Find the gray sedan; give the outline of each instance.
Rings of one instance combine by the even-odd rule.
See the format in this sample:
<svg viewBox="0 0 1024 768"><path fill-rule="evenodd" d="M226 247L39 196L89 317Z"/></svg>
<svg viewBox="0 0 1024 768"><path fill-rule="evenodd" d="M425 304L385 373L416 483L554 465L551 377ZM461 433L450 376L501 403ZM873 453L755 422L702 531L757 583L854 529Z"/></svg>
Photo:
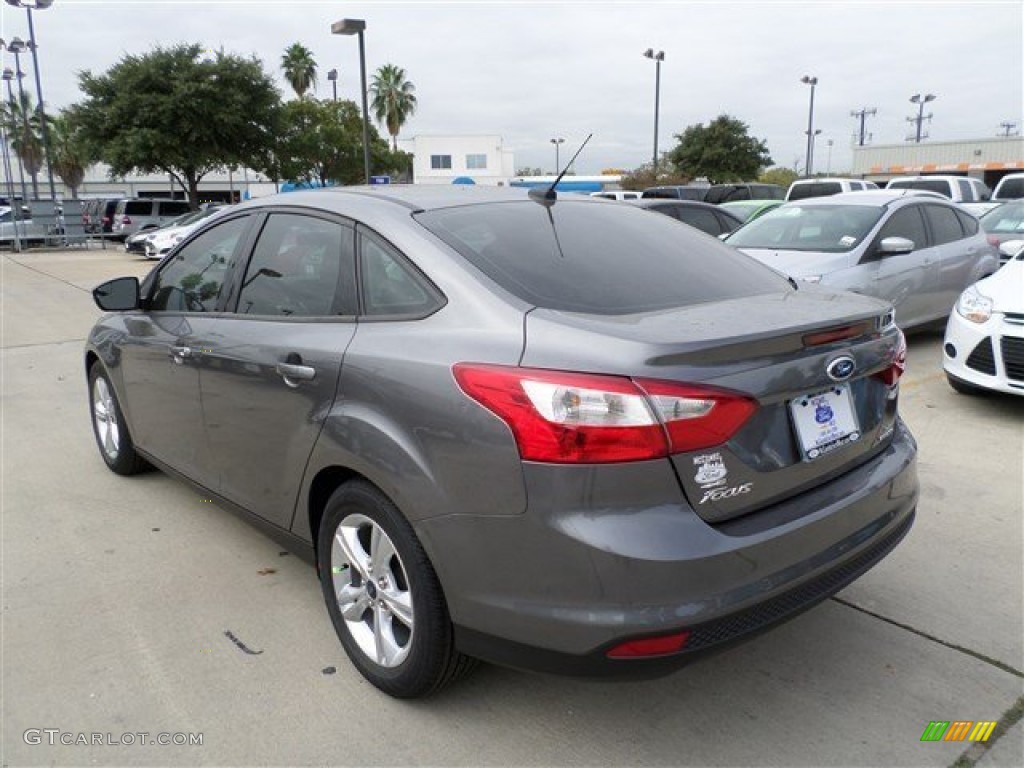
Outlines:
<svg viewBox="0 0 1024 768"><path fill-rule="evenodd" d="M835 593L882 559L911 528L917 503L916 444L896 412L906 349L888 303L791 281L713 238L637 208L575 196L476 187L408 187L301 191L242 204L205 223L169 253L144 281L124 277L98 286L93 295L106 314L90 332L83 359L98 453L111 471L128 476L153 465L180 476L315 562L329 617L353 665L378 688L400 698L429 694L469 670L475 659L566 674L628 676L659 674L775 625Z"/></svg>
<svg viewBox="0 0 1024 768"><path fill-rule="evenodd" d="M998 254L981 229L977 219L954 204L936 198L889 191L863 191L789 203L742 227L727 238L727 242L771 267L799 279L881 298L894 304L899 325L908 328L947 318L962 290L998 269Z"/></svg>

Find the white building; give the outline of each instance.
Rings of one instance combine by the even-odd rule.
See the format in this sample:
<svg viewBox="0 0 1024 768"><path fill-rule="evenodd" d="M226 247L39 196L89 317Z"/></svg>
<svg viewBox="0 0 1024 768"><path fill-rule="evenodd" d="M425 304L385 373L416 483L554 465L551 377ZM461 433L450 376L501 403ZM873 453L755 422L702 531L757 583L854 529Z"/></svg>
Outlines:
<svg viewBox="0 0 1024 768"><path fill-rule="evenodd" d="M399 148L413 155L413 182L419 184L451 184L456 178L472 179L475 184L494 186L505 185L515 176L514 151L505 147L502 137L497 135L436 135L432 136L416 136L410 139L399 141Z"/></svg>
<svg viewBox="0 0 1024 768"><path fill-rule="evenodd" d="M993 188L1003 174L1024 170L1024 138L1012 136L971 140L947 141L927 141L886 145L853 146L853 175L882 183L899 175L938 174L965 175L979 178Z"/></svg>

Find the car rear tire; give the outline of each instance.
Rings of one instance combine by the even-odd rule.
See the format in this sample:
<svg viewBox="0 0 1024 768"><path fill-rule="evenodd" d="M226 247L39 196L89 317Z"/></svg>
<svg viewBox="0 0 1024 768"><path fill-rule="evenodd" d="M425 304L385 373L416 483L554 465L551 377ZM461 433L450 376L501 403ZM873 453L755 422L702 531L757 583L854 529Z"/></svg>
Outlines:
<svg viewBox="0 0 1024 768"><path fill-rule="evenodd" d="M387 497L369 483L354 480L340 487L328 501L318 535L318 559L322 588L328 612L340 640L352 663L368 681L385 693L398 698L414 698L430 695L470 671L476 662L455 650L452 625L438 578L410 524Z"/></svg>
<svg viewBox="0 0 1024 768"><path fill-rule="evenodd" d="M108 467L115 473L126 476L136 474L149 468L149 464L137 453L112 385L100 362L95 362L90 369L88 378L90 398L90 411L94 434L101 456Z"/></svg>

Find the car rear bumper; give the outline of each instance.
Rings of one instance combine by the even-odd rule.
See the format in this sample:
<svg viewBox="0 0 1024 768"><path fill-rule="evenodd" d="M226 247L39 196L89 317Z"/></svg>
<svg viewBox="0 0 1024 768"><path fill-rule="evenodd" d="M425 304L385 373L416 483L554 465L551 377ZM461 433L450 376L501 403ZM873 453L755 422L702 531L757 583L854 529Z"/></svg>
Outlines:
<svg viewBox="0 0 1024 768"><path fill-rule="evenodd" d="M948 322L943 347L943 366L947 375L958 381L983 389L1011 394L1024 395L1024 322L1012 322L1001 314L994 314L986 323L978 324L967 321L954 310Z"/></svg>
<svg viewBox="0 0 1024 768"><path fill-rule="evenodd" d="M834 594L882 559L911 528L918 498L914 439L900 422L888 447L873 459L822 486L765 509L719 525L706 524L679 498L677 482L674 500L653 503L652 495L669 490L669 484L629 482L656 467L633 465L607 482L598 478L610 468L586 468L577 489L570 478L555 500L560 511L542 510L538 499L548 499L543 467L527 473L531 505L525 514L513 517L450 516L423 522L417 527L429 551L443 550L436 557L461 651L505 665L564 674L641 677L665 673L697 657L766 630ZM606 652L623 641L683 631L691 633L682 651L657 658L609 659ZM574 495L578 503L571 508L562 503Z"/></svg>

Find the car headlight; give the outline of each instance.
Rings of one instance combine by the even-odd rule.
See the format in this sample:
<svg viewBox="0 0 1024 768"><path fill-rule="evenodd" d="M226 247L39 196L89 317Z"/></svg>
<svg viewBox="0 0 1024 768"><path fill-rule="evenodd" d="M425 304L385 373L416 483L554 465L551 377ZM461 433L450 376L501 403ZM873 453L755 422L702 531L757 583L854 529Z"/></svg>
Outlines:
<svg viewBox="0 0 1024 768"><path fill-rule="evenodd" d="M968 321L979 324L987 322L991 318L993 307L993 300L979 292L973 285L962 293L956 305L957 312Z"/></svg>

